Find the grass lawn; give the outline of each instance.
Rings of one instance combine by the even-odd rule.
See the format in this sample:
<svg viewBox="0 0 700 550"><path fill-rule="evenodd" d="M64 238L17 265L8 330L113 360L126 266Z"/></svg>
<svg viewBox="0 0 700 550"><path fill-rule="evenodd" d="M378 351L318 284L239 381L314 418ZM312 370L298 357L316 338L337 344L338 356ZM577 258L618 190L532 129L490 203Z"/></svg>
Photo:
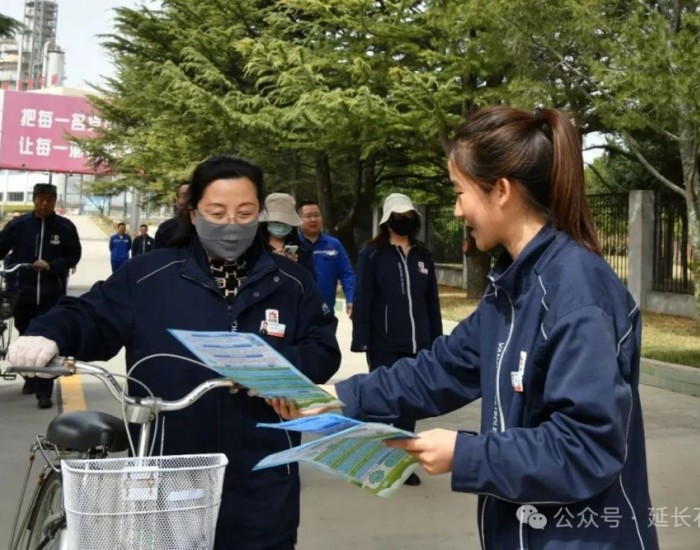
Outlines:
<svg viewBox="0 0 700 550"><path fill-rule="evenodd" d="M644 312L642 316L643 320L642 345L642 355L647 358L672 363L687 365L700 368L700 330L694 320L687 318ZM465 299L464 290L459 288L444 286L439 288L443 318L448 320L459 321L469 315L477 306L478 300Z"/></svg>

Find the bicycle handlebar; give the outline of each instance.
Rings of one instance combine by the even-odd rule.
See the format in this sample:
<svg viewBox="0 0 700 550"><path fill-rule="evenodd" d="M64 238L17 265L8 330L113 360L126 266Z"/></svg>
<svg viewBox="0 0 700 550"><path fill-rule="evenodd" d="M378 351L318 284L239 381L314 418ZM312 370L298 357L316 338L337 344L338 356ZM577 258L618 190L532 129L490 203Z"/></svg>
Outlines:
<svg viewBox="0 0 700 550"><path fill-rule="evenodd" d="M15 271L19 270L21 268L29 268L33 267L33 263L17 263L19 264L15 264L11 267L7 268L0 268L0 276L3 276L14 272Z"/></svg>
<svg viewBox="0 0 700 550"><path fill-rule="evenodd" d="M157 397L143 397L137 398L124 394L122 386L118 383L112 374L104 368L90 363L81 362L69 357L56 356L44 367L9 366L5 371L9 373L33 373L52 374L58 376L68 376L76 374L85 374L94 375L101 379L113 397L118 401L127 405L138 405L150 408L155 411L164 412L182 410L196 401L209 391L216 388L225 387L233 388L237 386L234 380L223 378L219 378L208 380L199 385L182 398L172 401L167 401Z"/></svg>

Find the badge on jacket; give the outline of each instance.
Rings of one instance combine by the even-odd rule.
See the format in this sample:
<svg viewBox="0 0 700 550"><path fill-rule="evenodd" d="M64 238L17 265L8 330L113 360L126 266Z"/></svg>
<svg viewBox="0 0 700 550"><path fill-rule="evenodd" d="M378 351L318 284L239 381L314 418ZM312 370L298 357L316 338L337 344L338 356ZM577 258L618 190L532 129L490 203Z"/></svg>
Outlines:
<svg viewBox="0 0 700 550"><path fill-rule="evenodd" d="M279 311L274 309L269 309L265 311L265 319L261 323L259 331L260 334L282 338L285 335L286 325L279 323Z"/></svg>
<svg viewBox="0 0 700 550"><path fill-rule="evenodd" d="M429 271L425 266L424 262L420 261L418 263L418 267L419 273L426 275L430 274L429 273Z"/></svg>
<svg viewBox="0 0 700 550"><path fill-rule="evenodd" d="M523 393L523 382L524 376L527 357L527 351L521 351L519 361L518 371L513 371L510 373L511 377L511 382L513 389L516 393Z"/></svg>
<svg viewBox="0 0 700 550"><path fill-rule="evenodd" d="M53 245L60 245L60 236L57 234L52 234L50 238L50 244Z"/></svg>

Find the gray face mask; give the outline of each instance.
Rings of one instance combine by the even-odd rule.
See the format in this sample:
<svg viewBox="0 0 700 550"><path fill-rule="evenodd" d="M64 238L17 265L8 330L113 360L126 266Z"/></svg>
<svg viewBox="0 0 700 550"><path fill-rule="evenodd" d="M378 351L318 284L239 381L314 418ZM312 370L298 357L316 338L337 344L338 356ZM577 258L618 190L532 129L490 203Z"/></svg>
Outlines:
<svg viewBox="0 0 700 550"><path fill-rule="evenodd" d="M235 261L246 252L255 238L258 227L257 219L247 224L211 224L195 209L194 223L200 242L211 258Z"/></svg>

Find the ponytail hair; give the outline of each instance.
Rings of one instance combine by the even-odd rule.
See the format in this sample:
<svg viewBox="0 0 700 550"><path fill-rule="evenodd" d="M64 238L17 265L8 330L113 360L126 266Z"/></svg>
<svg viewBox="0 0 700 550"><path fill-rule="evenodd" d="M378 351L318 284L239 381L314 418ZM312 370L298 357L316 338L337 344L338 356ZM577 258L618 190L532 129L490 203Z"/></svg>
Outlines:
<svg viewBox="0 0 700 550"><path fill-rule="evenodd" d="M575 241L596 254L601 255L598 239L585 194L585 185L581 145L573 123L561 111L539 108L532 112L506 107L480 109L456 130L454 139L447 145L448 155L456 167L471 178L488 193L500 178L506 178L518 185L529 203L558 229L566 233Z"/></svg>

